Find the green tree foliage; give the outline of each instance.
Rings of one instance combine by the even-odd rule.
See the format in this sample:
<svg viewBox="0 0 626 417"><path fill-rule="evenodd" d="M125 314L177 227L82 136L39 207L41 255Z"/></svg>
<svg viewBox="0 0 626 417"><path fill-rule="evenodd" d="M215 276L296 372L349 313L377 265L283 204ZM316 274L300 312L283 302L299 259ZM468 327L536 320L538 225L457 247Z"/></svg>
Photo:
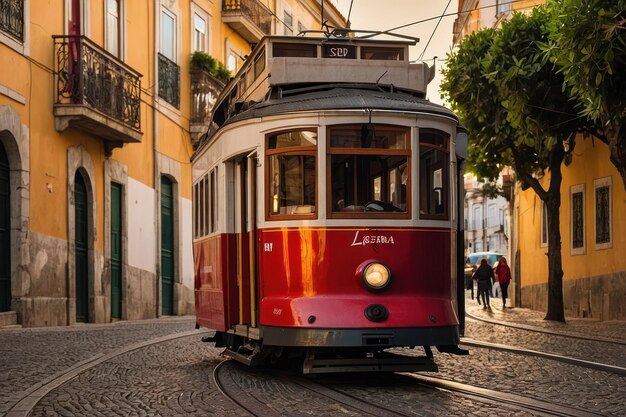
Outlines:
<svg viewBox="0 0 626 417"><path fill-rule="evenodd" d="M483 30L470 35L461 42L457 50L448 55L448 67L444 72L443 93L468 129L470 141L468 167L480 177L494 178L503 164L513 165L524 187L531 187L547 206L548 220L548 311L545 319L564 321L562 286L562 268L559 209L560 205L561 165L565 155L564 142L568 140L570 152L574 145L575 132L581 128L582 118L577 115L573 103L563 89L563 77L541 51L538 45L547 43L550 14L543 8L535 8L531 15L516 14L498 30ZM545 190L537 177L546 170L550 170L550 179Z"/></svg>
<svg viewBox="0 0 626 417"><path fill-rule="evenodd" d="M626 87L626 0L561 0L547 2L548 11L552 14L549 28L549 40L539 45L546 53L545 57L557 65L564 78L563 89L581 104L580 112L593 124L586 129L608 145L611 153L610 159L618 170L626 187Z"/></svg>

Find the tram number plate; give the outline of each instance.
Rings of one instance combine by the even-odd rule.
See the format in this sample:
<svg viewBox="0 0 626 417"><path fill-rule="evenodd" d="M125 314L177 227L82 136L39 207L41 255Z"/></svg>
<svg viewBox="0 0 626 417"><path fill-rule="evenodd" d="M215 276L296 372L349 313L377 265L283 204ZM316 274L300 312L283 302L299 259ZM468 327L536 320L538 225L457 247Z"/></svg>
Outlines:
<svg viewBox="0 0 626 417"><path fill-rule="evenodd" d="M335 58L352 59L356 59L356 47L353 45L338 45L326 44L323 48L323 58Z"/></svg>

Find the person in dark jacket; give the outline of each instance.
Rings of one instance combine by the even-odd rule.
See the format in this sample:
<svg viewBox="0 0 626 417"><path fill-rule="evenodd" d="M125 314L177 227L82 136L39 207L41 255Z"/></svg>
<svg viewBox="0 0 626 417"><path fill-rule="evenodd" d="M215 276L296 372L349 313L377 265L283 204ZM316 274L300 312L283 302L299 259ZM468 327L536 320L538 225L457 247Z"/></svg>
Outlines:
<svg viewBox="0 0 626 417"><path fill-rule="evenodd" d="M478 284L478 296L479 304L482 297L483 309L490 308L489 299L490 294L491 290L495 277L493 269L488 263L487 258L482 258L480 265L474 274L474 278Z"/></svg>

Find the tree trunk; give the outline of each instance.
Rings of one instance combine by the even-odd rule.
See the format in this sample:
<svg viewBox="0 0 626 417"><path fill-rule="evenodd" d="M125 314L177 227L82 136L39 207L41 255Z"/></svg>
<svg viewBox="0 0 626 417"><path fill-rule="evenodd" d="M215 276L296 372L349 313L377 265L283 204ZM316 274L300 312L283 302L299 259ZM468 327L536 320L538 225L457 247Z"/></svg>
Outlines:
<svg viewBox="0 0 626 417"><path fill-rule="evenodd" d="M551 176L549 189L548 189L545 202L547 210L548 254L548 306L547 313L544 319L556 321L565 322L563 295L563 279L560 225L560 216L561 194L560 188L562 180L561 167L564 156L563 147L558 144L551 153L550 162L550 170Z"/></svg>
<svg viewBox="0 0 626 417"><path fill-rule="evenodd" d="M622 127L618 127L610 130L607 134L607 139L610 152L610 159L611 161L618 171L622 179L624 188L626 191L626 128Z"/></svg>

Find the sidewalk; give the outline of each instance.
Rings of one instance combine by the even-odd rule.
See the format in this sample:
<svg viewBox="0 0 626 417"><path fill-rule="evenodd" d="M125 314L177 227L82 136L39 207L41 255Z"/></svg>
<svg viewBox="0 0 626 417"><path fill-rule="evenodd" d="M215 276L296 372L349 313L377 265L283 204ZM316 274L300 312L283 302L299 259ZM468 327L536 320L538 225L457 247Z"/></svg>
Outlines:
<svg viewBox="0 0 626 417"><path fill-rule="evenodd" d="M494 322L502 322L531 329L574 336L626 343L626 321L602 321L595 319L566 317L566 323L557 322L544 320L546 312L509 306L507 301L507 308L502 309L502 299L498 297L490 298L491 309L483 309L483 305L478 305L476 298L471 299L469 291L466 291L465 305L467 315L473 317Z"/></svg>

